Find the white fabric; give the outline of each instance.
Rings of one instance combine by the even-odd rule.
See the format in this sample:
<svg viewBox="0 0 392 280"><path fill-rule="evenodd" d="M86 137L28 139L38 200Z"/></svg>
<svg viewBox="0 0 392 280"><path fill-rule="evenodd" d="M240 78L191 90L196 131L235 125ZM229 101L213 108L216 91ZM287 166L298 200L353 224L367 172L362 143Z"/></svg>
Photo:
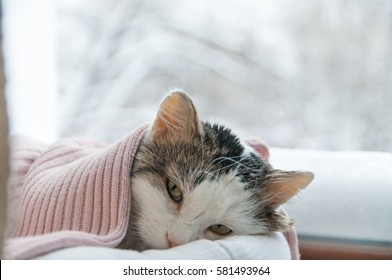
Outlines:
<svg viewBox="0 0 392 280"><path fill-rule="evenodd" d="M214 259L218 260L243 259L249 260L253 259L268 260L282 259L288 261L291 257L289 248L287 242L281 233L277 233L269 236L235 236L226 238L218 241L200 240L166 250L148 250L141 252L131 250L117 249L102 247L76 247L58 250L36 258L37 259L59 259L63 260L70 259L87 259L91 260L98 259L114 259L118 260L125 259L156 259L160 260L171 259Z"/></svg>

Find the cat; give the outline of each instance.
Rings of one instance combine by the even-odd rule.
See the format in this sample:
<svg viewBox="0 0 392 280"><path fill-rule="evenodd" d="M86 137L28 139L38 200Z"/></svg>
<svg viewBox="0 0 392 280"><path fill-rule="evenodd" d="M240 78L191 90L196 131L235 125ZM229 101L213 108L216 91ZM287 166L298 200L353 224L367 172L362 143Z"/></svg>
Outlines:
<svg viewBox="0 0 392 280"><path fill-rule="evenodd" d="M153 249L166 249L200 239L216 240L233 235L255 235L288 230L294 220L279 213L279 207L308 185L313 179L313 173L301 171L284 171L275 169L254 149L242 141L228 128L221 125L200 121L194 103L188 95L181 91L174 91L163 100L158 111L156 118L150 127L138 150L131 173L131 216L126 236L118 247L138 250Z"/></svg>

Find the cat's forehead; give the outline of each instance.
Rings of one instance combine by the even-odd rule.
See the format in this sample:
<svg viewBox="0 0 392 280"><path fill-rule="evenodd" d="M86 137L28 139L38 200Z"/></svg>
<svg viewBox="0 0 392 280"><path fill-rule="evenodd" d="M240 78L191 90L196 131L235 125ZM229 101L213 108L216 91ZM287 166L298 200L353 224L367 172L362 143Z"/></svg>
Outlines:
<svg viewBox="0 0 392 280"><path fill-rule="evenodd" d="M182 185L193 188L205 180L221 180L220 177L229 173L233 174L242 181L244 187L257 187L270 165L260 157L256 151L245 144L229 129L224 126L206 123L202 123L202 135L192 137L187 141L170 142L160 141L147 141L138 154L139 163L138 168L134 170L135 175L140 172L154 175L169 179L175 184Z"/></svg>
<svg viewBox="0 0 392 280"><path fill-rule="evenodd" d="M202 137L201 136L203 146L204 146L223 156L232 157L241 155L244 151L244 147L241 142L239 138L228 128L224 126L216 124L211 124L207 122L202 123L203 130Z"/></svg>

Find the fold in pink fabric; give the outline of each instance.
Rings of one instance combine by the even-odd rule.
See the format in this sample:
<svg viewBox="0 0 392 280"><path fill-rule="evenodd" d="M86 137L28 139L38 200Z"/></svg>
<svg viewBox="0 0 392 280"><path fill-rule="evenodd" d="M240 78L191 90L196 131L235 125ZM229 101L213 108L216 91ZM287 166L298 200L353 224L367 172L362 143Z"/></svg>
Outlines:
<svg viewBox="0 0 392 280"><path fill-rule="evenodd" d="M148 125L142 125L125 137L114 144L110 145L88 138L73 138L61 140L51 146L46 146L24 137L13 138L11 152L11 173L8 189L9 202L11 215L8 220L7 235L4 254L6 259L29 259L59 249L77 246L93 246L116 247L125 236L129 220L131 199L130 192L131 187L130 172L137 149L147 130ZM293 259L299 259L298 246L295 231L293 227L285 236L289 244ZM268 160L268 150L265 145L253 140L249 143L264 156Z"/></svg>

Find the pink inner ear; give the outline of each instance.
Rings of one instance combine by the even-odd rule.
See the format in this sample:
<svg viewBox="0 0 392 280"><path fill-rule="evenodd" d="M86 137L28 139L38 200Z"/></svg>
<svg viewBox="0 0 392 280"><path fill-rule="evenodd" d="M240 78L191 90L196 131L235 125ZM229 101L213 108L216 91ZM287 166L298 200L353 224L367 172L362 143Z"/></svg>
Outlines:
<svg viewBox="0 0 392 280"><path fill-rule="evenodd" d="M264 159L268 161L269 157L269 150L266 143L262 140L258 138L253 138L251 139L246 139L245 142L256 150Z"/></svg>

